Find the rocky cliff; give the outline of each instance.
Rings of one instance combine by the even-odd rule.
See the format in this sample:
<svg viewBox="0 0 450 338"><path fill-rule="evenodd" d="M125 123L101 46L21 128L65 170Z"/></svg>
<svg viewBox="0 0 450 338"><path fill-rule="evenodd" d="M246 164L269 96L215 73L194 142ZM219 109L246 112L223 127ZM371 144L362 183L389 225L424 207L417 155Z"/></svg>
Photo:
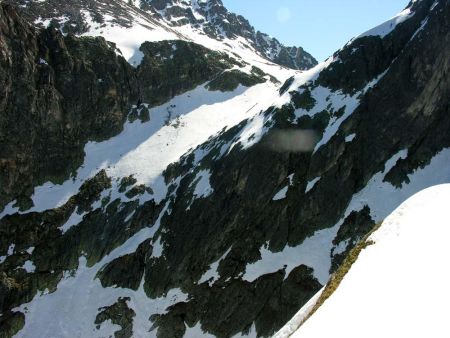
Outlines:
<svg viewBox="0 0 450 338"><path fill-rule="evenodd" d="M15 123L16 132L4 138L9 160L20 142L29 142L18 154L34 154L34 145L53 137L51 125L61 129L82 144L96 140L66 154L60 143L25 159L24 183L17 179L1 195L6 206L0 216L0 281L1 333L6 336L48 336L66 332L89 336L144 337L234 336L269 337L287 322L326 282L352 248L407 197L431 184L450 182L449 93L448 69L450 65L449 0L416 0L392 20L350 41L327 61L306 72L286 72L287 81L278 84L270 67L258 69L241 57L222 54L188 42L154 42L141 45L142 59L136 69L125 62L105 40L61 35L56 29L35 30L9 6L2 5L0 41L5 62L1 61L3 79L14 79L2 95L2 126L14 122L9 112L19 113L27 124ZM27 177L45 156L74 156L64 163L75 170L71 177L60 175L60 181L46 182L48 175L34 182ZM12 103L24 96L34 102L45 87L59 100L42 100L47 104L59 102L46 119L61 115L67 123L42 124L29 103L22 111ZM46 70L53 76L46 86L32 80ZM13 202L17 192L26 190L27 203ZM77 125L84 138L73 135L67 125ZM23 69L31 73L22 84L17 72ZM3 170L5 177L17 172L12 166ZM87 108L101 104L102 115ZM63 91L68 82L78 90ZM24 42L44 48L24 48ZM49 58L56 52L68 56ZM87 67L88 76L77 75ZM29 67L20 66L25 59ZM116 95L107 95L114 88Z"/></svg>

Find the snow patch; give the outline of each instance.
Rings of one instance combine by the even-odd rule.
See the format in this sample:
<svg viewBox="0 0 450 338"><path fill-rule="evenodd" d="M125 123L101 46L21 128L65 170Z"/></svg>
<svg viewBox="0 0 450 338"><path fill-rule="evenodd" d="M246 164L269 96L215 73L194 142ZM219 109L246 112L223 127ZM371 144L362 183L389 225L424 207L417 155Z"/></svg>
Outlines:
<svg viewBox="0 0 450 338"><path fill-rule="evenodd" d="M281 269L285 268L286 278L292 270L302 264L310 267L314 269L314 275L323 286L329 278L329 272L331 265L331 260L330 253L332 246L332 241L336 235L339 227L338 225L332 228L317 231L313 236L308 238L300 245L296 247L292 247L286 246L281 252L273 253L265 247L260 248L261 260L254 263L247 264L245 273L241 279L252 282L262 275L275 272Z"/></svg>
<svg viewBox="0 0 450 338"><path fill-rule="evenodd" d="M213 193L213 189L210 184L210 180L211 174L209 170L201 170L197 175L192 184L195 185L195 189L193 193L193 195L197 198L205 198L212 194Z"/></svg>
<svg viewBox="0 0 450 338"><path fill-rule="evenodd" d="M289 186L286 186L276 193L272 200L276 201L281 200L286 198L287 193Z"/></svg>
<svg viewBox="0 0 450 338"><path fill-rule="evenodd" d="M307 193L311 190L312 190L315 185L320 181L321 177L317 177L313 179L314 180L309 181L305 190L305 193Z"/></svg>
<svg viewBox="0 0 450 338"><path fill-rule="evenodd" d="M36 268L34 264L31 260L27 260L23 265L22 268L26 270L27 273L33 273L35 272L35 268Z"/></svg>
<svg viewBox="0 0 450 338"><path fill-rule="evenodd" d="M411 8L407 8L401 12L397 15L391 19L376 27L358 36L360 38L370 36L378 36L383 38L393 31L396 27L398 25L402 23L411 18L415 14L411 10Z"/></svg>
<svg viewBox="0 0 450 338"><path fill-rule="evenodd" d="M354 133L350 135L349 135L345 138L345 142L348 143L352 142L356 137L356 134Z"/></svg>
<svg viewBox="0 0 450 338"><path fill-rule="evenodd" d="M204 282L209 282L210 287L219 277L219 275L217 270L221 261L226 258L229 253L232 249L230 248L215 262L211 264L209 270L203 274L201 278L198 283L199 284L206 283Z"/></svg>

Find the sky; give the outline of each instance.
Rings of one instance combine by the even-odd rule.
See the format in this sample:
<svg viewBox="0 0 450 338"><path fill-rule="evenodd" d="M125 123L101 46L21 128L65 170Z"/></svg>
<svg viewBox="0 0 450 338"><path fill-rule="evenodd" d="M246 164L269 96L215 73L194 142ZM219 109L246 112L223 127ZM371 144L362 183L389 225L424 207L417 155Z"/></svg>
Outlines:
<svg viewBox="0 0 450 338"><path fill-rule="evenodd" d="M332 54L352 38L372 28L394 16L407 6L409 0L222 0L227 9L248 19L255 28L276 38L284 44L300 46L313 55L318 61L322 61Z"/></svg>

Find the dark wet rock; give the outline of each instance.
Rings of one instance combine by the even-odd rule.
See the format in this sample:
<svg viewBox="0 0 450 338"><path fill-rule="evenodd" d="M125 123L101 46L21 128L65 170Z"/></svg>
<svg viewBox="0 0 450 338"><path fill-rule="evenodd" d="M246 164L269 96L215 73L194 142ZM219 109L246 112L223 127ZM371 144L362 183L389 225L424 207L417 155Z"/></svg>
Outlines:
<svg viewBox="0 0 450 338"><path fill-rule="evenodd" d="M296 91L292 93L292 101L296 109L304 109L308 111L315 107L316 101L311 95L311 90L310 92L309 88L305 88L305 90L300 93L299 91Z"/></svg>
<svg viewBox="0 0 450 338"><path fill-rule="evenodd" d="M0 208L14 198L24 199L32 193L34 186L48 180L55 182L61 182L77 169L84 159L83 146L89 140L102 140L121 131L125 116L130 102L137 98L137 87L132 80L133 74L131 68L123 58L116 56L114 48L102 38L76 38L70 34L65 37L55 29L38 30L32 27L19 16L13 7L3 3L0 8L0 82L2 82L0 100L0 138L2 145L0 153Z"/></svg>

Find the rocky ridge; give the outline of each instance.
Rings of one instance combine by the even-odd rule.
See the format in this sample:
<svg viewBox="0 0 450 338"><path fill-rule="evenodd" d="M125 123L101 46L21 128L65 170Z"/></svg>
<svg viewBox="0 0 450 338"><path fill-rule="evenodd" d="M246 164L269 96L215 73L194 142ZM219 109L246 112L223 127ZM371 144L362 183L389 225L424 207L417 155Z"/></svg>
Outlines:
<svg viewBox="0 0 450 338"><path fill-rule="evenodd" d="M155 26L159 29L169 30L173 34L181 39L190 38L186 33L186 29L200 35L205 35L216 41L240 40L249 45L244 48L253 49L265 58L280 65L295 69L305 70L317 65L317 61L301 47L290 47L282 45L278 40L254 29L246 19L228 11L220 0L166 0L162 1L138 0L129 1L119 0L88 1L82 0L70 3L53 0L38 2L30 2L26 0L11 1L23 8L28 19L38 24L46 24L50 23L61 28L62 32L71 32L77 34L84 34L90 31L92 24L97 24L105 26L111 23L124 27L133 26L135 18L141 16L147 21L146 25Z"/></svg>

